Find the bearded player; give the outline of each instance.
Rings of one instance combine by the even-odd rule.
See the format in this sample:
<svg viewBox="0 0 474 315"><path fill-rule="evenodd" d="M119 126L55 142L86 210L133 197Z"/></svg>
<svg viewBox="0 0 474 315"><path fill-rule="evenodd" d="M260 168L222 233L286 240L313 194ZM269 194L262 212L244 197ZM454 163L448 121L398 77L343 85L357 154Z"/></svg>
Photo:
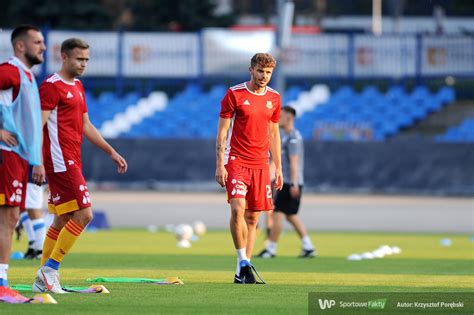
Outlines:
<svg viewBox="0 0 474 315"><path fill-rule="evenodd" d="M33 165L33 179L35 183L42 184L44 180L44 169L41 163L41 114L38 90L32 67L43 62L46 48L43 35L38 27L31 25L20 25L14 29L11 35L11 43L13 48L14 56L7 62L0 64L0 296L19 297L18 293L8 288L8 265L11 249L12 235L19 216L19 210L25 208L26 186L28 179L28 164Z"/></svg>

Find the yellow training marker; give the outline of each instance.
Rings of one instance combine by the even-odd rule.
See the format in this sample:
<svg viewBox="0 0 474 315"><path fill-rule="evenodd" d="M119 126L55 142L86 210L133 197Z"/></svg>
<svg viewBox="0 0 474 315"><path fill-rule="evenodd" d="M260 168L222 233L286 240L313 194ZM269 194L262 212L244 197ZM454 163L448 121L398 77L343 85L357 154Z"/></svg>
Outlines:
<svg viewBox="0 0 474 315"><path fill-rule="evenodd" d="M34 300L30 303L35 304L58 304L58 303L50 294L46 293L39 293L33 296Z"/></svg>
<svg viewBox="0 0 474 315"><path fill-rule="evenodd" d="M180 279L177 277L167 277L166 279L165 277L165 281L168 283L173 284L179 284L181 285L185 283Z"/></svg>
<svg viewBox="0 0 474 315"><path fill-rule="evenodd" d="M95 289L97 294L98 293L108 294L111 292L103 285L92 285L88 288L93 289Z"/></svg>

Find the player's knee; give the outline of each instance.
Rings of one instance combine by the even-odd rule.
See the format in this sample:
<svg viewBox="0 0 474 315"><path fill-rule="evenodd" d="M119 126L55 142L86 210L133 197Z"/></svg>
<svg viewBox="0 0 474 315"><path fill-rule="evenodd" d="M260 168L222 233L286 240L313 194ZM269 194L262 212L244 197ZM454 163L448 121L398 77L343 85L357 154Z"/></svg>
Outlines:
<svg viewBox="0 0 474 315"><path fill-rule="evenodd" d="M90 223L93 219L93 214L91 210L90 212L89 212L85 214L84 215L83 220L84 224L83 225L85 226Z"/></svg>
<svg viewBox="0 0 474 315"><path fill-rule="evenodd" d="M73 214L73 217L74 221L84 227L89 223L91 222L93 218L93 214L91 210L85 210L87 211L81 210Z"/></svg>
<svg viewBox="0 0 474 315"><path fill-rule="evenodd" d="M249 218L246 220L247 224L247 225L256 226L258 222L259 221L253 218Z"/></svg>
<svg viewBox="0 0 474 315"><path fill-rule="evenodd" d="M257 225L258 221L258 216L252 215L246 215L245 219L248 226L249 225L253 225L251 226Z"/></svg>
<svg viewBox="0 0 474 315"><path fill-rule="evenodd" d="M235 217L234 218L238 217L242 217L244 214L245 209L244 208L237 205L235 205L231 207L231 217Z"/></svg>

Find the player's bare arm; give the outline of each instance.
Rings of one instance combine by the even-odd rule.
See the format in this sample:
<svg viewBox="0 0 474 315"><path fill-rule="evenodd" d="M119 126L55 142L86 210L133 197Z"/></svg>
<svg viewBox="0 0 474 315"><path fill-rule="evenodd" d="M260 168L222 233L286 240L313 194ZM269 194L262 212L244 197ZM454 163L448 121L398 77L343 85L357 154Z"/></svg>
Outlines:
<svg viewBox="0 0 474 315"><path fill-rule="evenodd" d="M224 165L224 155L226 144L226 139L228 131L230 127L230 119L220 117L218 123L218 128L216 140L216 169L215 178L218 183L223 187L224 187L227 180L228 173Z"/></svg>
<svg viewBox="0 0 474 315"><path fill-rule="evenodd" d="M41 165L33 166L32 171L32 180L36 185L40 186L44 184L46 179L45 170L43 163ZM48 120L51 111L46 111L42 110L42 125L41 123L42 129Z"/></svg>
<svg viewBox="0 0 474 315"><path fill-rule="evenodd" d="M92 123L89 118L88 114L86 112L83 116L83 133L86 139L109 155L113 162L117 165L117 169L118 173L122 174L126 172L128 168L127 162L102 136Z"/></svg>
<svg viewBox="0 0 474 315"><path fill-rule="evenodd" d="M11 147L14 147L18 145L17 139L16 139L15 135L6 130L2 129L0 129L0 141L5 143L6 144Z"/></svg>
<svg viewBox="0 0 474 315"><path fill-rule="evenodd" d="M297 155L291 155L289 156L290 168L290 179L292 184L290 188L290 193L293 198L297 198L299 196L300 190L299 192L298 177L298 168L299 156Z"/></svg>
<svg viewBox="0 0 474 315"><path fill-rule="evenodd" d="M277 190L281 190L283 186L283 179L281 161L281 142L280 138L279 125L278 123L270 122L269 130L270 144L270 149L274 164L275 164L275 187Z"/></svg>

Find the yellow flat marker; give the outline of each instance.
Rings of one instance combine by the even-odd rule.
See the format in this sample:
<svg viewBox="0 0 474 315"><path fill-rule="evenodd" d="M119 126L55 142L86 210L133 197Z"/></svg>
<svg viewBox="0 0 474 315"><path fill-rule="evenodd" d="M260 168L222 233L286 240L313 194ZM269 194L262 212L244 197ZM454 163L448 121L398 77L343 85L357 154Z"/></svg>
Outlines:
<svg viewBox="0 0 474 315"><path fill-rule="evenodd" d="M177 277L167 277L166 279L165 277L165 282L171 284L177 284L182 285L185 283L182 280Z"/></svg>
<svg viewBox="0 0 474 315"><path fill-rule="evenodd" d="M104 285L100 285L97 284L93 285L92 285L88 288L91 289L92 289L96 291L96 293L106 294L110 294L110 292Z"/></svg>
<svg viewBox="0 0 474 315"><path fill-rule="evenodd" d="M50 294L46 293L39 293L33 296L34 300L30 303L33 304L58 304L58 303Z"/></svg>

